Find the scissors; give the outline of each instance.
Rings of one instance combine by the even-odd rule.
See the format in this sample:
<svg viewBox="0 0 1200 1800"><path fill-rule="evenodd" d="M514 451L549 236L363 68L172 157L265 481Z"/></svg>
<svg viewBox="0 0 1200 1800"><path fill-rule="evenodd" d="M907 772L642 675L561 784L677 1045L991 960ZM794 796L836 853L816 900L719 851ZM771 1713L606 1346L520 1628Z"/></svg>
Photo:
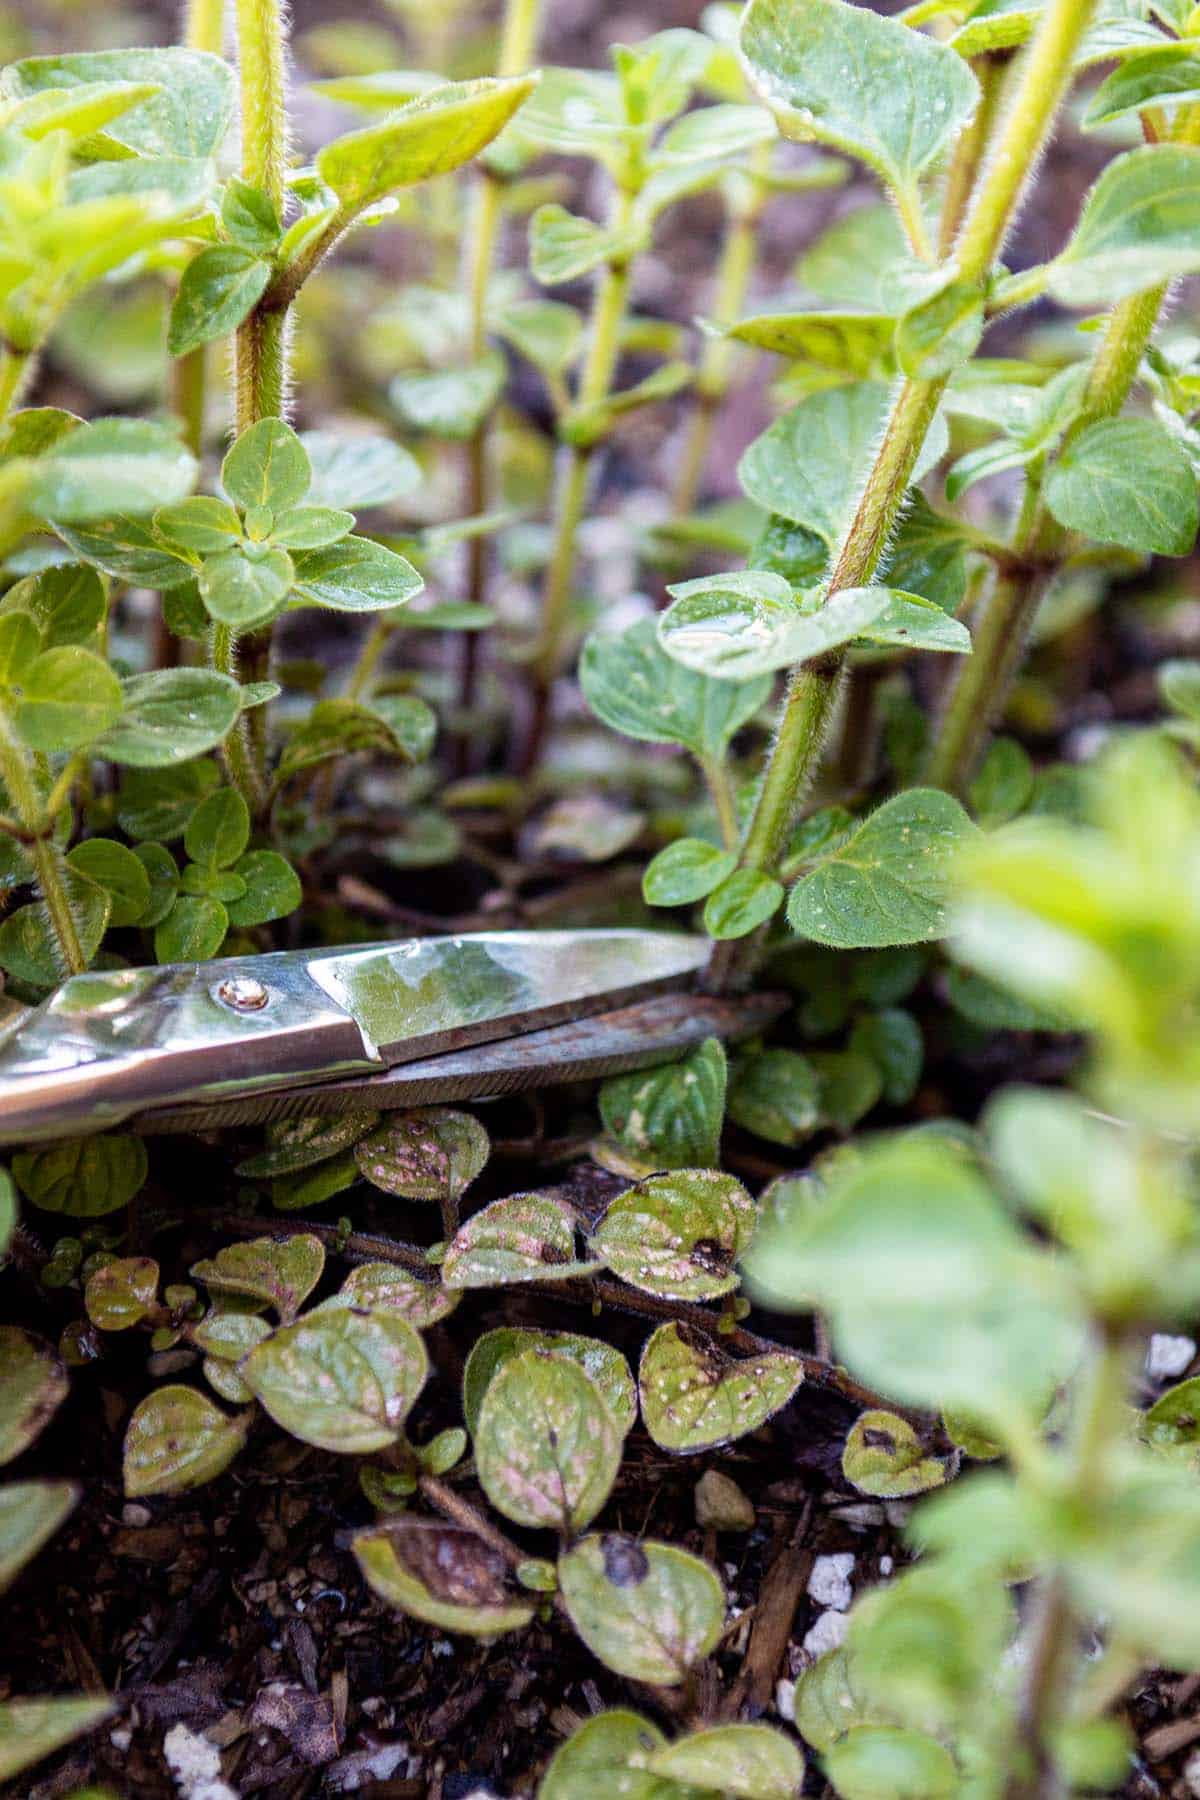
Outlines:
<svg viewBox="0 0 1200 1800"><path fill-rule="evenodd" d="M79 974L68 979L42 1004L18 1016L0 1042L0 1144L21 1144L95 1133L127 1122L146 1134L275 1121L307 1113L409 1107L499 1094L668 1062L709 1036L736 1039L762 1031L787 1004L775 994L721 1001L692 992L710 946L698 936L632 929L580 929L530 932L490 932Z"/></svg>

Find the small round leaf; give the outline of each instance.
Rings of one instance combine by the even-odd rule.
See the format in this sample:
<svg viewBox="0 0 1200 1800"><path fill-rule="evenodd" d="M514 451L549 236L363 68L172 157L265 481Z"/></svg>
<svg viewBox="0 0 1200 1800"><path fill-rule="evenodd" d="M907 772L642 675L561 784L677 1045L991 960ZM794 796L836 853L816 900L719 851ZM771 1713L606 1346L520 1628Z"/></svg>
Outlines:
<svg viewBox="0 0 1200 1800"><path fill-rule="evenodd" d="M791 1399L805 1378L800 1361L784 1354L770 1354L739 1360L725 1355L707 1335L689 1326L670 1323L659 1327L646 1342L639 1367L639 1392L643 1418L650 1436L664 1449L690 1454L728 1442L755 1430Z"/></svg>
<svg viewBox="0 0 1200 1800"><path fill-rule="evenodd" d="M203 1282L213 1293L242 1296L275 1309L283 1321L291 1319L319 1281L324 1268L326 1250L315 1235L298 1233L278 1238L261 1238L223 1247L214 1259L204 1259L191 1267L190 1274Z"/></svg>
<svg viewBox="0 0 1200 1800"><path fill-rule="evenodd" d="M204 1484L220 1475L241 1449L253 1417L251 1410L231 1418L195 1389L182 1385L168 1385L149 1394L136 1407L126 1431L123 1462L125 1491L132 1498L184 1492Z"/></svg>
<svg viewBox="0 0 1200 1800"><path fill-rule="evenodd" d="M592 1652L617 1674L663 1686L679 1685L693 1665L714 1648L725 1622L725 1596L717 1575L707 1563L671 1545L611 1533L590 1535L559 1559L560 1591L574 1627Z"/></svg>
<svg viewBox="0 0 1200 1800"><path fill-rule="evenodd" d="M532 1193L511 1196L497 1201L479 1211L459 1229L448 1248L442 1266L442 1279L451 1290L570 1278L591 1272L596 1266L575 1258L576 1223L573 1216L558 1202L543 1195Z"/></svg>
<svg viewBox="0 0 1200 1800"><path fill-rule="evenodd" d="M379 1310L367 1312L338 1308L317 1311L296 1323L282 1326L249 1352L238 1366L239 1374L276 1423L306 1443L343 1454L365 1454L397 1442L405 1420L426 1378L428 1362L421 1338L398 1312Z"/></svg>
<svg viewBox="0 0 1200 1800"><path fill-rule="evenodd" d="M692 1169L656 1176L627 1190L612 1202L593 1240L594 1247L612 1271L635 1287L665 1298L708 1299L730 1292L738 1285L733 1264L749 1243L755 1225L754 1201L736 1179L716 1171Z"/></svg>
<svg viewBox="0 0 1200 1800"><path fill-rule="evenodd" d="M947 1471L940 1459L926 1455L924 1446L910 1424L901 1417L882 1410L870 1410L859 1416L847 1437L842 1456L842 1471L848 1481L861 1492L878 1498L897 1499L924 1492L945 1482Z"/></svg>
<svg viewBox="0 0 1200 1800"><path fill-rule="evenodd" d="M360 1172L378 1189L410 1199L431 1201L459 1198L485 1166L491 1150L486 1129L471 1114L445 1107L431 1107L391 1116L384 1125L358 1143L355 1154Z"/></svg>
<svg viewBox="0 0 1200 1800"><path fill-rule="evenodd" d="M633 1427L637 1410L636 1388L626 1358L615 1348L601 1340L566 1332L540 1331L503 1326L477 1337L468 1358L463 1372L463 1414L472 1436L477 1431L481 1408L490 1383L501 1368L527 1351L536 1350L567 1358L582 1367L598 1387L615 1423L624 1435Z"/></svg>
<svg viewBox="0 0 1200 1800"><path fill-rule="evenodd" d="M117 1259L100 1267L88 1279L84 1293L85 1308L92 1323L103 1330L120 1331L138 1325L155 1306L160 1273L158 1263L147 1257L130 1257Z"/></svg>
<svg viewBox="0 0 1200 1800"><path fill-rule="evenodd" d="M518 1524L572 1535L588 1524L606 1501L620 1464L623 1438L596 1385L580 1366L555 1354L532 1349L502 1366L489 1384L482 1403L474 1443L476 1466L481 1484L494 1506Z"/></svg>
<svg viewBox="0 0 1200 1800"><path fill-rule="evenodd" d="M351 1544L366 1581L384 1600L410 1616L442 1629L473 1636L490 1637L526 1626L534 1616L535 1607L513 1588L504 1559L472 1532L445 1522L422 1520L399 1514L378 1526L358 1533Z"/></svg>

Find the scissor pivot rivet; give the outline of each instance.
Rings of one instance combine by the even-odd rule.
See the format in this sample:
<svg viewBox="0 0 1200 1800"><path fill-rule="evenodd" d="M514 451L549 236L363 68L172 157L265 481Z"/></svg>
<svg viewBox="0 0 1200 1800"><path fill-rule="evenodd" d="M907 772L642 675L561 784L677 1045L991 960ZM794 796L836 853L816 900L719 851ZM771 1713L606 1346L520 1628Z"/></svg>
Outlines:
<svg viewBox="0 0 1200 1800"><path fill-rule="evenodd" d="M235 1011L244 1012L258 1011L265 1007L269 998L269 990L264 984L255 978L247 976L231 976L222 981L215 990L217 998Z"/></svg>

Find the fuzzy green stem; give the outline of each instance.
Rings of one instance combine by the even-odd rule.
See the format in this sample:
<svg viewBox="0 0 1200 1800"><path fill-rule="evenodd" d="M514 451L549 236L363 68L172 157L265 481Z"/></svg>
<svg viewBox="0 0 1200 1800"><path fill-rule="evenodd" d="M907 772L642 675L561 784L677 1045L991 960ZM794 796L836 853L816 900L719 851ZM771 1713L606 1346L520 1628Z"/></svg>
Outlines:
<svg viewBox="0 0 1200 1800"><path fill-rule="evenodd" d="M983 170L958 241L959 274L965 280L982 282L990 273L1068 83L1075 49L1090 19L1095 0L1052 0L1024 57L1009 110L999 126L996 145ZM815 770L832 714L845 658L838 653L794 672L743 845L742 866L766 870L777 860L799 802ZM941 380L908 380L901 386L849 527L838 550L827 594L871 582L947 381ZM735 971L720 946L707 978L709 987L725 985Z"/></svg>
<svg viewBox="0 0 1200 1800"><path fill-rule="evenodd" d="M740 833L736 802L730 770L723 759L705 759L702 765L703 773L717 816L724 848L728 851L737 849Z"/></svg>
<svg viewBox="0 0 1200 1800"><path fill-rule="evenodd" d="M973 66L980 85L981 97L972 120L960 135L951 160L942 197L938 234L938 256L943 259L949 255L962 224L978 175L980 165L996 123L1008 61L1005 55L989 54L978 57Z"/></svg>
<svg viewBox="0 0 1200 1800"><path fill-rule="evenodd" d="M1058 1800L1063 1790L1054 1762L1054 1738L1068 1717L1073 1656L1081 1628L1060 1570L1051 1569L1042 1577L1035 1604L1017 1731L1018 1754L1005 1789L1005 1800ZM1111 1447L1123 1437L1129 1378L1129 1345L1116 1333L1100 1332L1087 1362L1077 1396L1068 1450L1070 1498L1082 1509L1093 1513L1105 1482L1105 1462Z"/></svg>
<svg viewBox="0 0 1200 1800"><path fill-rule="evenodd" d="M222 746L222 755L229 777L242 795L254 819L260 816L266 804L266 785L253 753L249 735L247 714L242 713L235 721ZM213 669L240 681L236 638L232 627L216 623L213 628L210 641L210 662Z"/></svg>
<svg viewBox="0 0 1200 1800"><path fill-rule="evenodd" d="M381 615L374 622L364 642L351 674L346 690L346 697L352 700L360 699L369 686L372 678L392 636L395 628L386 617Z"/></svg>
<svg viewBox="0 0 1200 1800"><path fill-rule="evenodd" d="M236 0L240 81L243 179L264 191L281 212L283 203L286 141L284 27L281 0ZM281 416L286 388L286 308L259 304L238 329L236 352L236 429L240 433L265 416Z"/></svg>
<svg viewBox="0 0 1200 1800"><path fill-rule="evenodd" d="M0 423L4 422L19 400L25 386L31 377L35 358L32 352L6 347L0 354Z"/></svg>
<svg viewBox="0 0 1200 1800"><path fill-rule="evenodd" d="M173 361L170 377L173 410L182 422L184 441L196 456L203 448L206 406L208 359L208 346L202 346ZM185 0L182 40L186 48L221 56L224 50L225 0Z"/></svg>
<svg viewBox="0 0 1200 1800"><path fill-rule="evenodd" d="M1014 558L1029 565L1000 577L982 609L973 636L972 654L963 659L946 691L925 775L930 783L959 793L966 785L994 723L1000 715L1022 663L1039 607L1053 576L1065 536L1041 503L1042 466L1040 461L1029 469L1014 537ZM1092 422L1119 414L1130 391L1168 291L1164 284L1118 303L1110 312L1103 339L1095 356L1080 412L1067 434L1068 443Z"/></svg>
<svg viewBox="0 0 1200 1800"><path fill-rule="evenodd" d="M756 145L748 170L734 172L735 194L728 207L727 222L715 277L712 311L713 323L724 328L734 323L741 313L756 261L758 228L768 193L765 176L769 173L772 143ZM684 516L694 508L705 469L714 420L728 389L735 345L726 337L707 338L698 368L690 420L671 503L675 517Z"/></svg>
<svg viewBox="0 0 1200 1800"><path fill-rule="evenodd" d="M87 966L57 853L48 835L53 823L53 815L41 798L23 747L5 715L0 711L0 775L27 837L27 850L33 865L37 882L66 970L70 974L82 973Z"/></svg>
<svg viewBox="0 0 1200 1800"><path fill-rule="evenodd" d="M503 211L503 188L500 179L482 163L478 168L467 248L466 278L471 299L471 356L478 361L487 348L487 306L497 238ZM534 55L542 12L542 0L507 0L496 72L502 78L525 73ZM467 516L480 516L488 511L488 445L491 417L482 420L467 447ZM467 548L467 601L477 605L485 601L488 581L489 547L485 533L472 536ZM461 633L458 690L459 709L466 714L474 704L478 672L478 633ZM465 769L467 739L460 739L456 760Z"/></svg>
<svg viewBox="0 0 1200 1800"><path fill-rule="evenodd" d="M576 559L576 539L586 499L593 447L567 444L560 453L552 547L542 593L539 644L531 672L540 697L532 749L535 757L545 721L544 699L558 670L569 609ZM630 283L629 267L624 260L607 265L594 296L588 348L576 400L580 408L601 404L609 395L618 359ZM634 194L622 187L613 211L612 228L618 235L628 228Z"/></svg>

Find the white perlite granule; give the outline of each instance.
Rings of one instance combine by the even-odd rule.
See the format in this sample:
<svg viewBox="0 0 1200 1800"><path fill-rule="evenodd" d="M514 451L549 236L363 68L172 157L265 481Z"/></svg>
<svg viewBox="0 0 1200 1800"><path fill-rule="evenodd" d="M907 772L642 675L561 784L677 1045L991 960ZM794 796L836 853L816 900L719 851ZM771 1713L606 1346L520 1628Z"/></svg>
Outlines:
<svg viewBox="0 0 1200 1800"><path fill-rule="evenodd" d="M1148 1377L1153 1380L1172 1379L1182 1374L1196 1354L1196 1343L1188 1337L1163 1334L1155 1334L1151 1337L1145 1361L1145 1367Z"/></svg>
<svg viewBox="0 0 1200 1800"><path fill-rule="evenodd" d="M163 1751L183 1800L241 1800L237 1792L221 1779L219 1752L214 1744L181 1722L173 1726L164 1737Z"/></svg>
<svg viewBox="0 0 1200 1800"><path fill-rule="evenodd" d="M803 1640L803 1648L814 1660L829 1651L840 1647L845 1640L849 1623L847 1615L843 1612L828 1610L820 1615Z"/></svg>
<svg viewBox="0 0 1200 1800"><path fill-rule="evenodd" d="M851 1606L853 1595L849 1578L854 1569L856 1559L853 1553L844 1552L816 1556L807 1585L808 1596L824 1607L845 1611Z"/></svg>

